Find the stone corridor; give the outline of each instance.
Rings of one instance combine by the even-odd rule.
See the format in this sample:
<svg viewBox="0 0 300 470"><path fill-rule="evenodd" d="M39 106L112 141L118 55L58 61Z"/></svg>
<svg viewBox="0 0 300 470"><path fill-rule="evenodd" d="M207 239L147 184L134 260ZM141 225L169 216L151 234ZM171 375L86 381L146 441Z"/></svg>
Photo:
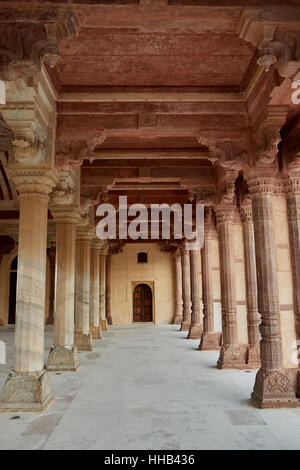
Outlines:
<svg viewBox="0 0 300 470"><path fill-rule="evenodd" d="M185 341L186 332L179 332L176 325L134 325L130 326L113 326L104 334L104 341L94 341L94 352L80 352L81 367L77 372L51 373L51 381L55 402L43 413L0 413L0 449L119 449L123 450L142 449L300 449L300 409L281 409L259 410L254 407L249 399L256 371L216 370L218 351L204 351L197 353L198 340ZM6 340L8 356L6 365L0 365L0 388L2 388L7 375L13 364L13 328L6 327L1 329L1 339ZM49 350L53 336L52 327L47 326L45 338L45 359Z"/></svg>

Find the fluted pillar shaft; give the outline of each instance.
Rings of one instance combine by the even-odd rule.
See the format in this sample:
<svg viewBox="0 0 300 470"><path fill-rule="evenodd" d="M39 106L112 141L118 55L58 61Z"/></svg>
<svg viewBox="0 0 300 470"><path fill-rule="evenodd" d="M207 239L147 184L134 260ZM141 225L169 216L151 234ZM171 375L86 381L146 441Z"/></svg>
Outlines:
<svg viewBox="0 0 300 470"><path fill-rule="evenodd" d="M221 285L222 324L222 329L223 341L217 366L220 368L237 368L242 366L242 362L240 350L238 343L237 330L237 313L236 290L236 281L235 260L233 239L233 225L237 206L229 204L216 206L217 226L219 242Z"/></svg>
<svg viewBox="0 0 300 470"><path fill-rule="evenodd" d="M92 241L91 246L91 259L90 282L90 329L93 339L101 339L100 312L100 301L99 303L100 289L99 283L100 277L100 252L102 243L98 239Z"/></svg>
<svg viewBox="0 0 300 470"><path fill-rule="evenodd" d="M83 228L77 229L76 250L76 271L75 284L76 288L75 303L75 343L79 351L86 351L92 350L92 337L90 331L90 322L89 318L90 302L90 255L91 237Z"/></svg>
<svg viewBox="0 0 300 470"><path fill-rule="evenodd" d="M217 217L217 226L219 238L220 265L221 283L222 324L223 328L223 344L237 344L237 329L236 306L236 280L235 261L233 241L233 225L236 206L220 206L216 211Z"/></svg>
<svg viewBox="0 0 300 470"><path fill-rule="evenodd" d="M259 345L260 338L259 329L260 317L258 311L257 288L256 260L255 257L255 246L254 231L252 215L252 208L250 203L242 207L241 212L241 216L243 227L244 248L245 258L246 291L247 309L248 333L248 345L255 346Z"/></svg>
<svg viewBox="0 0 300 470"><path fill-rule="evenodd" d="M188 336L189 339L200 339L202 334L203 328L201 323L200 306L200 290L199 269L200 261L199 254L199 250L190 250L190 265L191 287L191 323Z"/></svg>
<svg viewBox="0 0 300 470"><path fill-rule="evenodd" d="M209 224L205 224L204 243L202 248L201 255L202 279L202 288L203 310L203 332L199 348L201 350L216 350L220 349L221 338L222 334L214 331L214 306L213 283L213 245L212 228Z"/></svg>
<svg viewBox="0 0 300 470"><path fill-rule="evenodd" d="M50 170L29 169L24 173L22 169L13 172L13 179L19 192L20 209L19 224L18 266L17 283L15 340L14 363L14 370L9 376L5 384L0 404L0 408L15 410L30 409L39 410L47 406L52 399L50 380L44 369L44 342L45 308L46 260L47 239L48 195L57 181L55 173Z"/></svg>
<svg viewBox="0 0 300 470"><path fill-rule="evenodd" d="M189 331L191 323L191 295L190 272L190 263L189 250L187 249L186 242L183 242L180 249L181 253L182 275L182 286L183 308L183 317L181 325L181 331Z"/></svg>
<svg viewBox="0 0 300 470"><path fill-rule="evenodd" d="M249 190L252 199L253 221L254 225L258 291L258 307L261 318L260 330L261 336L260 346L261 362L261 369L257 372L252 398L259 407L276 407L285 404L292 407L295 402L295 393L289 371L283 369L279 299L274 232L272 198L276 178L266 170L262 173L257 172L248 179Z"/></svg>
<svg viewBox="0 0 300 470"><path fill-rule="evenodd" d="M54 312L55 310L54 321L54 342L49 354L47 365L47 370L76 370L79 365L77 348L74 344L74 304L75 282L75 245L76 229L75 220L70 216L69 218L65 216L57 218L56 227L56 266Z"/></svg>
<svg viewBox="0 0 300 470"><path fill-rule="evenodd" d="M111 285L111 255L109 252L106 257L106 318L108 326L113 324L111 314L111 291L110 293Z"/></svg>
<svg viewBox="0 0 300 470"><path fill-rule="evenodd" d="M175 273L175 315L173 323L176 324L181 324L183 316L182 315L182 307L183 309L182 300L182 274L181 259L181 255L179 250L178 250L173 254Z"/></svg>
<svg viewBox="0 0 300 470"><path fill-rule="evenodd" d="M105 250L102 250L100 256L100 322L102 330L105 331L107 330L106 309L106 254L107 254Z"/></svg>

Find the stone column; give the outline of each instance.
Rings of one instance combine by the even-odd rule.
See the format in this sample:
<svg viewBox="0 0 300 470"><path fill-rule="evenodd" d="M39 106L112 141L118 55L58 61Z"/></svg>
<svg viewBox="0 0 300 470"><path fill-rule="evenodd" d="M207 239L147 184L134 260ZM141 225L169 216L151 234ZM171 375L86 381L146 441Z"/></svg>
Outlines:
<svg viewBox="0 0 300 470"><path fill-rule="evenodd" d="M54 323L54 308L55 286L55 264L56 250L55 246L52 245L48 248L47 253L49 258L50 266L50 283L49 304L49 314L47 320L47 324L49 325L53 325Z"/></svg>
<svg viewBox="0 0 300 470"><path fill-rule="evenodd" d="M54 342L49 354L47 365L47 369L52 371L55 370L74 371L78 369L79 364L77 347L74 344L74 315L75 271L75 249L76 227L78 220L75 213L63 214L57 214L53 213L56 220L56 236L55 297L54 338Z"/></svg>
<svg viewBox="0 0 300 470"><path fill-rule="evenodd" d="M295 389L292 382L290 371L283 368L282 359L282 352L278 281L276 265L276 260L273 219L272 197L275 183L274 170L256 169L256 173L249 176L248 184L252 202L256 257L258 290L258 307L261 318L260 330L261 336L260 348L261 360L261 369L257 372L252 398L256 405L262 408L286 406L297 406L298 403L295 398Z"/></svg>
<svg viewBox="0 0 300 470"><path fill-rule="evenodd" d="M260 364L260 350L259 346L260 338L259 328L260 318L258 311L257 294L257 279L256 270L255 247L254 232L251 201L249 201L249 204L243 204L241 208L241 218L243 226L244 249L245 257L246 292L247 308L248 336L249 349L248 350L248 363L255 363L259 368Z"/></svg>
<svg viewBox="0 0 300 470"><path fill-rule="evenodd" d="M108 253L106 257L106 318L108 326L113 324L111 314L110 294L111 274L111 255L108 251Z"/></svg>
<svg viewBox="0 0 300 470"><path fill-rule="evenodd" d="M90 332L90 322L89 318L90 302L90 252L91 240L94 236L87 227L81 226L77 228L76 245L76 264L75 287L75 344L79 351L92 351L92 336Z"/></svg>
<svg viewBox="0 0 300 470"><path fill-rule="evenodd" d="M200 339L202 334L203 328L201 323L200 310L200 294L199 289L200 285L199 278L199 266L200 262L199 255L199 250L190 250L190 265L191 287L191 299L192 303L191 310L191 323L188 335L188 339Z"/></svg>
<svg viewBox="0 0 300 470"><path fill-rule="evenodd" d="M240 368L245 361L241 361L241 352L238 344L237 331L237 318L236 295L236 282L235 261L233 239L233 226L236 210L236 206L231 204L224 204L216 207L217 225L219 240L220 263L221 285L222 324L223 338L223 342L220 353L220 356L217 364L218 368Z"/></svg>
<svg viewBox="0 0 300 470"><path fill-rule="evenodd" d="M100 253L100 323L102 331L107 331L106 308L106 274L106 263L107 249L103 248Z"/></svg>
<svg viewBox="0 0 300 470"><path fill-rule="evenodd" d="M181 325L181 331L189 331L191 323L191 296L190 273L190 261L189 252L186 245L186 241L183 241L180 248L181 255L182 275L182 286L183 308L183 317Z"/></svg>
<svg viewBox="0 0 300 470"><path fill-rule="evenodd" d="M180 250L176 250L173 254L175 273L175 315L174 319L173 324L178 324L178 325L182 323L182 307L183 309L182 300L182 274L181 257Z"/></svg>
<svg viewBox="0 0 300 470"><path fill-rule="evenodd" d="M222 338L222 333L214 331L214 308L213 285L213 255L212 242L213 238L212 234L213 230L211 224L205 223L204 243L201 254L202 277L203 317L203 332L200 343L199 350L216 350L220 349Z"/></svg>
<svg viewBox="0 0 300 470"><path fill-rule="evenodd" d="M286 179L287 203L288 214L289 234L291 250L291 257L293 274L294 298L295 324L297 340L300 340L300 167L298 166L294 169L290 170L289 174Z"/></svg>
<svg viewBox="0 0 300 470"><path fill-rule="evenodd" d="M100 277L100 253L102 242L98 239L94 239L91 244L91 260L90 283L90 329L93 339L101 339L102 337L101 333L100 318L100 304L99 299L100 295L99 291Z"/></svg>
<svg viewBox="0 0 300 470"><path fill-rule="evenodd" d="M45 308L46 260L48 204L49 194L58 180L55 171L46 169L31 168L11 169L13 179L19 192L20 209L19 224L18 266L17 281L18 285L16 303L15 348L14 355L14 369L9 375L6 381L0 403L0 409L13 411L32 410L39 411L44 409L53 400L52 396L49 377L44 369L44 342Z"/></svg>

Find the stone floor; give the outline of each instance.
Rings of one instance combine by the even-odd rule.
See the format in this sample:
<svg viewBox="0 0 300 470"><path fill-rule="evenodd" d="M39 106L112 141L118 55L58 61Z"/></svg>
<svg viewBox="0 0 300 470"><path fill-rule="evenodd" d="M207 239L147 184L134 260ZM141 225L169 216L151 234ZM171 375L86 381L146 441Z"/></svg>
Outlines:
<svg viewBox="0 0 300 470"><path fill-rule="evenodd" d="M256 372L217 370L215 366L218 352L196 352L198 341L185 340L186 333L176 331L179 327L142 325L138 326L113 326L105 335L104 340L95 342L94 352L80 353L81 367L76 373L50 373L56 402L43 414L35 413L0 413L0 449L169 449L173 450L188 449L300 449L300 409L260 410L253 407L249 400ZM12 363L13 328L0 328L0 338L7 341L8 365L0 365L0 385L1 389ZM45 352L50 348L52 333L51 327L46 327Z"/></svg>

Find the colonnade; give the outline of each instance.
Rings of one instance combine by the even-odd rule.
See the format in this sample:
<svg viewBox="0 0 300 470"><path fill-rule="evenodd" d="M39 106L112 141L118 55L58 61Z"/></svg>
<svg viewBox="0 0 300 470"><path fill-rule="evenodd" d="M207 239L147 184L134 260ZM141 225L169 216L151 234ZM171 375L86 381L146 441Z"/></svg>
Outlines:
<svg viewBox="0 0 300 470"><path fill-rule="evenodd" d="M103 300L105 282L104 273L108 250L105 243L96 238L95 232L80 225L80 219L76 211L63 212L52 210L56 223L55 293L54 302L54 333L53 342L45 369L44 364L45 292L46 274L47 225L49 193L57 182L56 172L39 172L27 170L26 174L17 172L13 176L19 192L20 206L18 261L14 363L14 368L6 380L0 402L1 411L26 410L43 411L53 399L48 371L75 371L79 366L78 351L92 350L94 340L101 339L101 328L106 329L106 313Z"/></svg>

